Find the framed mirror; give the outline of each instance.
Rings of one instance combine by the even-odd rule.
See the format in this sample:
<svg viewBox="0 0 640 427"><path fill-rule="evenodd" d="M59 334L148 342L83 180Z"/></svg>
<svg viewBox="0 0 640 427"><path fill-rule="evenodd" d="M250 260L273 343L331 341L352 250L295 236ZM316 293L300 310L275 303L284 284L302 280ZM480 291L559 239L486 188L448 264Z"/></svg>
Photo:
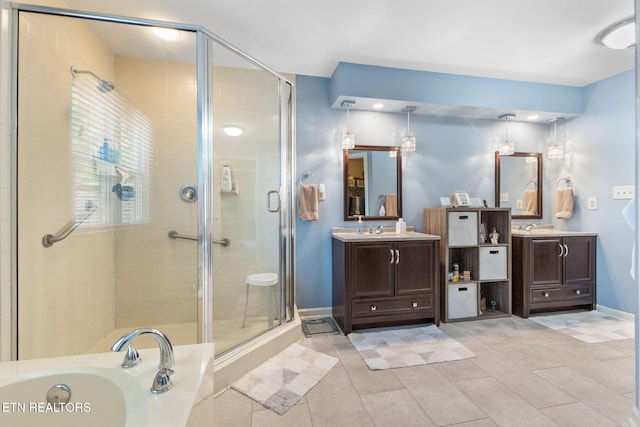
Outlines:
<svg viewBox="0 0 640 427"><path fill-rule="evenodd" d="M534 153L516 152L512 155L502 156L496 151L495 156L495 207L510 207L513 219L542 219L542 153Z"/></svg>
<svg viewBox="0 0 640 427"><path fill-rule="evenodd" d="M356 146L352 149L343 150L344 211L345 221L357 220L360 215L365 219L372 219L393 220L402 216L402 154L401 147L387 146Z"/></svg>

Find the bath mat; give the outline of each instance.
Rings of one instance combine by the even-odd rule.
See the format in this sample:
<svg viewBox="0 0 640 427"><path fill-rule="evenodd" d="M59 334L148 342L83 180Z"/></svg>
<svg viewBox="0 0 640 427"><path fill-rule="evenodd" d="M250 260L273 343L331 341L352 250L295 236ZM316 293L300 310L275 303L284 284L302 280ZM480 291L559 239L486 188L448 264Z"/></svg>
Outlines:
<svg viewBox="0 0 640 427"><path fill-rule="evenodd" d="M589 343L596 343L627 339L633 339L635 334L633 321L595 311L589 311L568 313L549 315L541 315L533 317L529 317L529 320L577 339Z"/></svg>
<svg viewBox="0 0 640 427"><path fill-rule="evenodd" d="M339 359L315 351L298 344L293 344L283 351L262 364L233 383L231 387L263 405L267 408L281 415L285 413L292 407L331 370Z"/></svg>
<svg viewBox="0 0 640 427"><path fill-rule="evenodd" d="M352 332L348 337L367 365L370 370L380 370L453 361L476 357L474 353L458 342L448 336L434 325L423 327L410 327L375 329L359 332Z"/></svg>

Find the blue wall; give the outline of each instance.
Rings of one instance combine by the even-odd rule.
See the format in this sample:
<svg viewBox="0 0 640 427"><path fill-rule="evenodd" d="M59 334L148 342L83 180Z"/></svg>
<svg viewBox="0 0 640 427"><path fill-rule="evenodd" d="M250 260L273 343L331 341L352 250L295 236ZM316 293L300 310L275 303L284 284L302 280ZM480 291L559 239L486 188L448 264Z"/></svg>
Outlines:
<svg viewBox="0 0 640 427"><path fill-rule="evenodd" d="M559 229L596 231L599 235L598 252L598 304L635 314L636 289L629 274L633 236L620 217L626 201L612 200L612 186L634 183L634 83L631 71L581 89L584 102L583 115L567 122L566 129L567 138L565 159L550 160L544 157L544 207L542 223L552 223ZM355 223L343 221L341 132L347 127L345 110L332 109L331 79L317 77L297 76L297 170L299 175L306 171L314 172L318 181L326 186L326 201L320 201L318 222L297 221L297 304L300 309L331 307L331 227L342 226L355 227ZM416 136L418 149L403 158L403 215L407 223L423 231L422 208L439 206L439 198L460 190L494 203L494 152L504 137L504 121L413 115L411 121L412 133ZM356 143L364 145L398 145L406 129L406 115L363 111L351 111L350 130L356 134ZM551 127L546 124L510 122L509 137L516 143L516 151L545 152ZM552 211L557 178L571 175L577 194L575 216L569 220L555 220ZM591 195L598 198L599 210L586 210L586 201ZM530 97L529 84L523 83L524 89ZM508 82L512 91L515 82ZM384 222L365 222L377 225Z"/></svg>

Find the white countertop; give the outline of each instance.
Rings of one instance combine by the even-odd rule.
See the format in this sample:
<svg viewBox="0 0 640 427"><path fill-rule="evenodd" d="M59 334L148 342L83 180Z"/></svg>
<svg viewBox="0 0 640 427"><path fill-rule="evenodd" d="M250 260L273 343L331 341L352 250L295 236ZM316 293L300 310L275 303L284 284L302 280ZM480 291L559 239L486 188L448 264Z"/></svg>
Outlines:
<svg viewBox="0 0 640 427"><path fill-rule="evenodd" d="M597 233L593 232L577 231L570 231L547 228L534 229L535 228L529 231L519 230L512 230L512 236L517 237L539 238L542 237L554 237L587 236L597 236Z"/></svg>
<svg viewBox="0 0 640 427"><path fill-rule="evenodd" d="M405 233L395 233L395 227L385 227L384 232L380 234L370 234L367 228L364 233L360 234L357 233L355 228L332 228L332 237L345 242L365 242L374 240L379 241L411 241L420 240L424 241L433 240L440 240L440 236L422 233L413 231L413 226Z"/></svg>

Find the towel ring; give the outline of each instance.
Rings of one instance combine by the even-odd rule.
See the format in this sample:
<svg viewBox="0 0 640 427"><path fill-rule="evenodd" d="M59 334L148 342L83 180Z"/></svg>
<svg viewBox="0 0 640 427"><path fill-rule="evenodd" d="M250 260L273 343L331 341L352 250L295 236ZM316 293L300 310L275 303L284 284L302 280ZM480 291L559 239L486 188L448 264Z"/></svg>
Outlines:
<svg viewBox="0 0 640 427"><path fill-rule="evenodd" d="M560 178L557 182L557 187L559 187L560 183L564 181L566 185L566 187L570 188L572 187L571 178L570 176L565 176L567 177Z"/></svg>
<svg viewBox="0 0 640 427"><path fill-rule="evenodd" d="M527 185L527 189L537 190L537 182L534 180L530 180ZM532 187L534 188L530 188L530 185L534 186Z"/></svg>
<svg viewBox="0 0 640 427"><path fill-rule="evenodd" d="M310 177L312 177L314 181L314 183L317 183L317 180L316 175L309 171L305 171L301 176L299 179L300 183L301 183L306 179Z"/></svg>

